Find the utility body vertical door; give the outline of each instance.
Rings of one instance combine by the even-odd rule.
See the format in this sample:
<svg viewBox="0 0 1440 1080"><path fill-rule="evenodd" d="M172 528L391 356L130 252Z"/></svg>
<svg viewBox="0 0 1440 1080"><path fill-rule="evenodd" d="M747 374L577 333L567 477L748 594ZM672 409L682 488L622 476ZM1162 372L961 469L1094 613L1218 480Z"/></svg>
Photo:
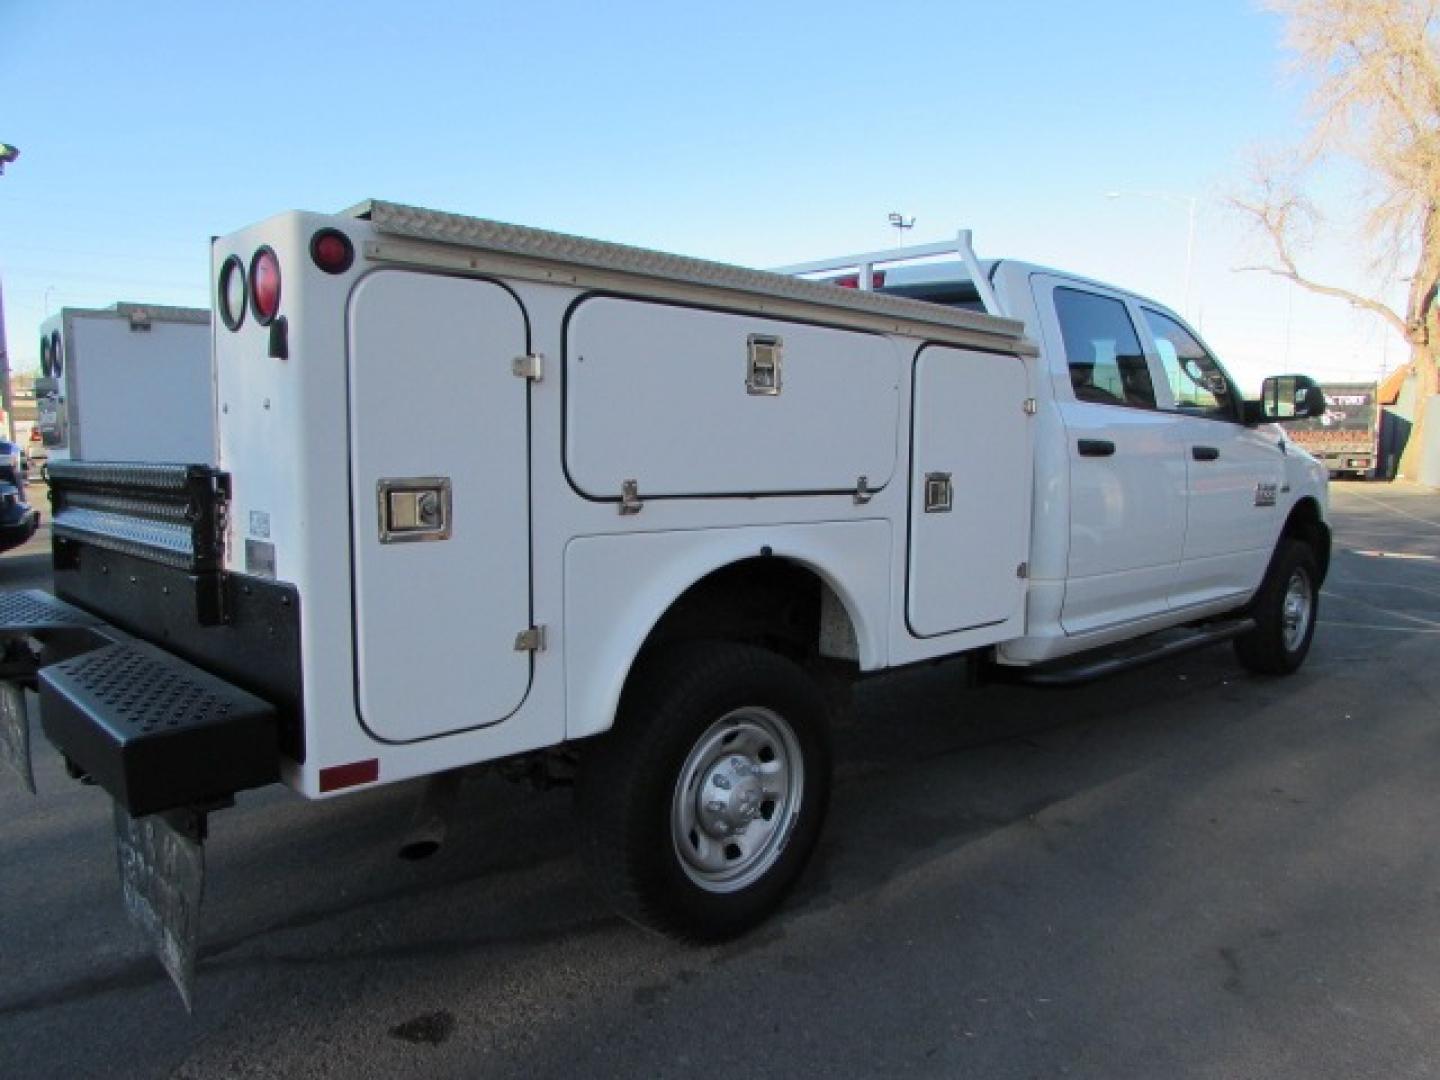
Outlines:
<svg viewBox="0 0 1440 1080"><path fill-rule="evenodd" d="M1006 621L1024 604L1025 582L1018 569L1027 560L1032 468L1030 420L1025 411L1028 384L1025 366L1019 358L929 345L919 351L915 364L907 617L912 635L928 637Z"/></svg>
<svg viewBox="0 0 1440 1080"><path fill-rule="evenodd" d="M517 709L529 691L532 654L516 650L516 637L530 626L528 382L512 373L512 360L528 351L524 312L511 294L491 283L398 271L384 271L365 277L352 294L349 313L350 440L352 486L357 704L363 726L379 739L404 742L500 722Z"/></svg>

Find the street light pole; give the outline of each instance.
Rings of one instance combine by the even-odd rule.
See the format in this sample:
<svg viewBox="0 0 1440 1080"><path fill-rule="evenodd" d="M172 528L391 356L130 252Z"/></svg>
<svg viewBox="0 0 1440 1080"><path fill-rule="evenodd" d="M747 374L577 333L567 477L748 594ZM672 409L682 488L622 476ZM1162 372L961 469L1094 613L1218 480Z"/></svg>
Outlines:
<svg viewBox="0 0 1440 1080"><path fill-rule="evenodd" d="M0 293L0 404L5 412L6 437L13 443L15 439L11 374L4 323L3 293ZM0 143L0 174L3 174L5 165L13 163L20 155L19 149L11 145Z"/></svg>
<svg viewBox="0 0 1440 1080"><path fill-rule="evenodd" d="M904 215L898 212L889 212L888 217L889 224L897 230L900 240L900 246L904 247L906 232L914 227L916 219L913 215L907 219Z"/></svg>

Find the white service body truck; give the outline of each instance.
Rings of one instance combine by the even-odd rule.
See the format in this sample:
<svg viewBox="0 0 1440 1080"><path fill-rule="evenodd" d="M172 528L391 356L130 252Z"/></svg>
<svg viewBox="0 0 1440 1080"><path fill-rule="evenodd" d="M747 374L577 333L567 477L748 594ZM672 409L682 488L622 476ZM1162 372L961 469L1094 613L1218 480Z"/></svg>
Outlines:
<svg viewBox="0 0 1440 1080"><path fill-rule="evenodd" d="M213 464L217 455L210 317L207 310L158 305L119 302L106 309L64 308L41 323L40 373L36 381L37 424L47 465L64 460L191 462Z"/></svg>
<svg viewBox="0 0 1440 1080"><path fill-rule="evenodd" d="M376 201L341 216L287 213L214 242L217 460L158 465L74 462L53 466L56 593L0 596L0 632L11 642L0 729L9 759L29 769L24 686L37 686L42 727L72 768L114 796L126 899L188 995L206 816L243 790L280 780L309 799L430 776L416 819L431 848L460 770L485 763L575 780L586 854L603 890L628 918L691 940L739 934L773 909L804 867L824 818L831 767L819 671L870 672L956 656L1040 682L1070 681L1228 638L1251 670L1292 672L1306 655L1329 553L1325 470L1285 442L1270 422L1313 412L1312 382L1296 375L1267 380L1265 401L1246 402L1173 312L1122 291L1020 263L977 264L966 243L945 246L973 268L893 267L882 291L727 266ZM797 269L822 276L848 264L874 287L877 255Z"/></svg>

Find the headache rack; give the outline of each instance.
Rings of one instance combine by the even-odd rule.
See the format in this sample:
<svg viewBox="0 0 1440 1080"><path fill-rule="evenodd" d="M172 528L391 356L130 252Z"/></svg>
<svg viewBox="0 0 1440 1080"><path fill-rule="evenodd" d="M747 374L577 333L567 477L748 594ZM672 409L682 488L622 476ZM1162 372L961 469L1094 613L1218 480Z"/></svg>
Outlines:
<svg viewBox="0 0 1440 1080"><path fill-rule="evenodd" d="M770 268L771 272L810 279L825 280L823 276L846 270L855 270L855 288L862 293L875 290L876 267L951 255L958 256L965 267L987 314L999 317L1008 317L974 251L971 230L958 230L955 239L919 245L844 255L802 263Z"/></svg>

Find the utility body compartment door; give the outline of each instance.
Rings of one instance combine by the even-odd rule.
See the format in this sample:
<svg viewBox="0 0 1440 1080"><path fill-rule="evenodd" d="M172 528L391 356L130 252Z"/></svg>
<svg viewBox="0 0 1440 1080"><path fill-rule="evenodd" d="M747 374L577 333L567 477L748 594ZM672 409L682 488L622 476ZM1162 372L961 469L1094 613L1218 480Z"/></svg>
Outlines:
<svg viewBox="0 0 1440 1080"><path fill-rule="evenodd" d="M920 350L915 361L907 619L912 635L928 637L999 623L1015 615L1023 605L1026 584L1019 567L1027 561L1031 498L1032 452L1030 424L1025 408L1028 386L1027 371L1020 358L931 345Z"/></svg>
<svg viewBox="0 0 1440 1080"><path fill-rule="evenodd" d="M591 500L619 500L625 481L634 480L642 499L854 492L862 475L870 491L885 488L895 468L899 414L900 357L885 335L677 305L600 295L584 298L567 316L564 359L566 471L575 490Z"/></svg>
<svg viewBox="0 0 1440 1080"><path fill-rule="evenodd" d="M528 381L512 373L513 358L528 352L526 320L518 301L502 287L487 282L389 270L369 275L353 291L349 311L350 439L354 568L355 680L360 720L367 730L384 741L405 742L496 723L513 713L525 699L531 681L531 653L516 650L516 636L530 626ZM428 492L436 495L426 508L418 500Z"/></svg>

